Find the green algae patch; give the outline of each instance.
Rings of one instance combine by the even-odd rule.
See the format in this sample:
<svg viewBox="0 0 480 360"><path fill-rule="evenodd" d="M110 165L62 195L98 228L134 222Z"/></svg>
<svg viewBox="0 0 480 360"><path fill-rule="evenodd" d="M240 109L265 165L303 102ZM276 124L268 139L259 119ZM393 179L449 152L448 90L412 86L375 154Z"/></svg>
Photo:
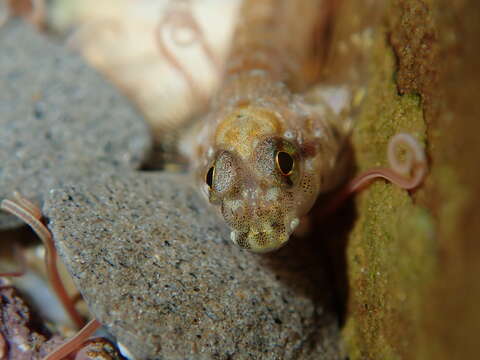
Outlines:
<svg viewBox="0 0 480 360"><path fill-rule="evenodd" d="M434 255L435 251L433 219L425 209L414 205L409 197L385 184L377 184L372 187L369 193L361 197L358 202L358 210L360 214L350 238L347 259L349 265L350 299L348 306L349 315L344 333L348 343L362 354L357 358L367 358L402 359L412 345L413 336L408 336L419 332L421 315L421 307L426 285L431 278L435 264Z"/></svg>
<svg viewBox="0 0 480 360"><path fill-rule="evenodd" d="M357 197L356 203L358 216L348 241L347 256L349 287L349 294L347 322L344 331L344 336L353 359L358 358L401 359L411 344L411 339L404 334L416 332L421 314L411 309L419 309L425 284L431 276L434 266L432 254L435 250L433 238L434 228L432 218L426 209L415 204L408 192L381 180L375 183ZM386 151L389 140L399 132L412 133L422 144L425 140L426 132L420 96L412 94L399 95L395 81L395 57L384 41L380 38L375 49L375 74L372 80L362 113L354 130L353 142L357 165L360 171L377 166L387 166Z"/></svg>

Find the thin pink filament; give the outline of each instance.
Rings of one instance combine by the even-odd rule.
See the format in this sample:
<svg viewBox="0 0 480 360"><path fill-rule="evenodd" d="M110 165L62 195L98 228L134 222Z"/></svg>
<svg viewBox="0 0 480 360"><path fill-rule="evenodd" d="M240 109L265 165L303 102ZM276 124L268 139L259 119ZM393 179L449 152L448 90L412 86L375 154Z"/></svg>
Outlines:
<svg viewBox="0 0 480 360"><path fill-rule="evenodd" d="M197 84L192 74L188 72L168 47L165 42L164 38L164 34L169 27L171 28L171 38L176 45L181 46L186 46L198 42L209 60L218 72L221 67L221 62L216 55L206 40L206 36L196 20L187 7L183 9L175 9L168 11L166 15L158 25L156 33L157 45L160 51L168 62L182 75L189 86L193 96L202 102L206 102L206 96ZM178 35L180 29L188 29L192 31L193 36L187 41L183 41Z"/></svg>
<svg viewBox="0 0 480 360"><path fill-rule="evenodd" d="M398 186L403 189L410 190L419 186L424 179L427 171L427 167L425 155L420 145L411 135L404 133L398 133L390 141L388 145L387 156L390 168L375 168L367 171L353 179L348 186L348 191L354 193L375 179L382 178ZM397 147L402 145L406 146L408 150L405 159L402 163L395 154Z"/></svg>
<svg viewBox="0 0 480 360"><path fill-rule="evenodd" d="M73 352L81 348L82 344L102 325L95 319L94 319L89 322L74 336L66 342L60 346L47 356L42 359L44 360L60 360L71 354Z"/></svg>
<svg viewBox="0 0 480 360"><path fill-rule="evenodd" d="M40 220L27 209L13 201L5 199L0 203L0 208L19 218L31 227L44 244L46 250L45 259L48 276L54 290L62 304L74 323L79 328L83 326L84 322L82 318L75 308L74 304L69 297L61 280L58 270L56 262L57 253L53 241L51 233ZM41 214L40 208L38 211L34 211L34 214ZM23 203L29 202L25 199L23 199Z"/></svg>
<svg viewBox="0 0 480 360"><path fill-rule="evenodd" d="M389 141L387 155L390 168L385 168L381 167L368 170L356 177L347 184L333 200L329 205L324 208L322 215L330 213L336 210L348 197L364 188L374 180L382 178L406 190L411 190L417 188L423 181L427 172L427 161L423 150L420 145L413 136L405 133L398 133ZM396 154L397 147L402 145L407 148L405 159L402 163L397 157Z"/></svg>
<svg viewBox="0 0 480 360"><path fill-rule="evenodd" d="M42 218L42 214L40 208L35 204L29 200L20 195L20 193L14 190L13 195L15 202L28 211L33 217L37 219L41 219Z"/></svg>

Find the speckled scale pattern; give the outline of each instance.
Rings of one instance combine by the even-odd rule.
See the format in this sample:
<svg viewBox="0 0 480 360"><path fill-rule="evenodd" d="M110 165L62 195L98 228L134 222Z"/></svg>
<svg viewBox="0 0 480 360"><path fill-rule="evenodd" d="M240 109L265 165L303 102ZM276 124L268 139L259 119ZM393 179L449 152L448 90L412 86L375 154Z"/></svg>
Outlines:
<svg viewBox="0 0 480 360"><path fill-rule="evenodd" d="M0 28L0 199L9 198L14 190L21 192L26 198L40 202L49 190L82 174L95 174L109 169L113 171L119 168L138 168L150 149L150 133L142 119L117 90L85 64L80 57L49 41L25 24L12 20ZM4 213L0 213L0 229L20 225L18 221Z"/></svg>
<svg viewBox="0 0 480 360"><path fill-rule="evenodd" d="M243 359L247 358L282 359L338 359L336 323L328 310L325 274L318 264L318 253L312 250L313 242L298 242L271 255L259 256L232 246L227 229L182 175L155 173L124 173L105 177L102 181L87 179L80 184L51 192L46 200L44 208L60 254L94 314L134 356L140 359Z"/></svg>

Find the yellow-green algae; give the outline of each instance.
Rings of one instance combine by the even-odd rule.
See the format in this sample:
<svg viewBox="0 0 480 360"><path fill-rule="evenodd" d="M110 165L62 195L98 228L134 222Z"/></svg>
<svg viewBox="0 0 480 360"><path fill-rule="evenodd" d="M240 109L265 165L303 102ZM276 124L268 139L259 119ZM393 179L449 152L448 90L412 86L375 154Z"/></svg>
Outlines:
<svg viewBox="0 0 480 360"><path fill-rule="evenodd" d="M397 132L404 131L415 135L427 148L430 162L430 172L425 184L412 195L380 180L357 197L356 204L358 215L348 241L347 249L348 303L343 336L351 360L364 359L472 359L478 357L477 342L480 329L480 243L477 238L480 233L480 140L480 103L478 99L480 75L480 50L476 45L480 31L480 1L449 1L393 0L387 12L386 27L377 38L373 55L373 75L365 103L354 132L353 143L359 170L386 164L385 152L388 141Z"/></svg>
<svg viewBox="0 0 480 360"><path fill-rule="evenodd" d="M349 239L347 258L350 287L347 322L344 333L353 358L369 358L372 353L379 359L401 359L411 340L405 333L411 333L418 324L420 313L411 309L418 309L422 298L424 283L431 275L435 263L431 255L434 251L432 218L424 208L414 204L408 192L386 183L379 181L357 197L358 217ZM355 127L353 141L358 166L361 171L376 166L387 166L386 150L389 139L397 133L402 132L411 133L423 144L426 134L421 101L418 95L399 95L394 79L396 64L394 55L385 42L380 38L374 52L375 70L363 111Z"/></svg>

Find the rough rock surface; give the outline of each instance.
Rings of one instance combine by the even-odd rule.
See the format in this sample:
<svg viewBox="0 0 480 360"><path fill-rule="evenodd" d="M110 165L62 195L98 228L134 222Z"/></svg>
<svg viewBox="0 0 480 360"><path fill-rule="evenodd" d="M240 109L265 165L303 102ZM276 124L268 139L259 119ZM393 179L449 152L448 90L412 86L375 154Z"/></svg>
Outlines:
<svg viewBox="0 0 480 360"><path fill-rule="evenodd" d="M317 242L296 240L272 255L260 255L241 250L232 244L227 230L182 175L155 173L124 173L107 177L101 182L89 179L80 184L53 191L46 200L44 208L60 254L93 313L135 357L155 359L260 359L339 359L337 326L328 304L331 295L327 288Z"/></svg>
<svg viewBox="0 0 480 360"><path fill-rule="evenodd" d="M64 339L59 336L53 336L46 328L42 326L39 320L36 316L13 287L6 285L0 280L0 359L28 360L35 359L41 359L62 343Z"/></svg>
<svg viewBox="0 0 480 360"><path fill-rule="evenodd" d="M116 90L83 62L79 56L69 52L64 48L51 43L26 24L11 21L0 28L0 199L9 198L15 189L29 199L41 202L45 193L54 187L83 175L122 167L135 168L141 164L150 147L150 140L148 130L142 119ZM2 212L0 216L0 229L18 225L18 221Z"/></svg>

